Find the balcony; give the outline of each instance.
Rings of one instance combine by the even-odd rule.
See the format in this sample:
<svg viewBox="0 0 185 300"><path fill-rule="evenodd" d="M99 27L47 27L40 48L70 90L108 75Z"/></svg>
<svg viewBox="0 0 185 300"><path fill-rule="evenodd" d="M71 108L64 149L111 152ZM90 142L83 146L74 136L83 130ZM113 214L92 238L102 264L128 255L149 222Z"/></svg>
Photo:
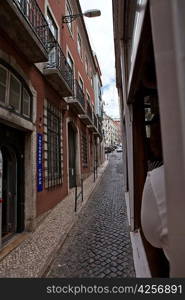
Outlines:
<svg viewBox="0 0 185 300"><path fill-rule="evenodd" d="M98 133L101 140L103 139L102 127L102 123L99 119L98 121L98 128L97 126L98 130Z"/></svg>
<svg viewBox="0 0 185 300"><path fill-rule="evenodd" d="M24 55L30 62L35 63L47 61L48 57L48 48L49 30L48 25L43 14L38 5L36 0L0 0L0 28L4 33L4 35L8 37L12 40L14 44Z"/></svg>
<svg viewBox="0 0 185 300"><path fill-rule="evenodd" d="M91 122L92 125L93 123L93 114L91 106L89 102L87 100L87 104L86 111L87 115L89 118Z"/></svg>
<svg viewBox="0 0 185 300"><path fill-rule="evenodd" d="M87 100L86 103L86 107L85 114L83 114L79 115L79 117L85 125L87 125L88 128L92 128L93 126L93 120L92 109L89 102Z"/></svg>
<svg viewBox="0 0 185 300"><path fill-rule="evenodd" d="M85 114L85 96L77 80L75 80L74 83L74 96L70 97L71 98L66 99L66 101L70 106L73 109L79 114Z"/></svg>
<svg viewBox="0 0 185 300"><path fill-rule="evenodd" d="M103 137L102 130L102 124L98 117L96 117L97 123L96 122L97 126L94 128L96 128L96 132L95 130L94 135L98 136L100 139L101 141Z"/></svg>
<svg viewBox="0 0 185 300"><path fill-rule="evenodd" d="M97 130L98 124L98 120L96 114L94 112L94 126Z"/></svg>
<svg viewBox="0 0 185 300"><path fill-rule="evenodd" d="M73 74L72 70L67 61L57 41L52 42L54 43L50 43L49 58L48 62L45 65L44 70L44 74L46 78L48 81L59 94L62 97L69 97L73 95Z"/></svg>
<svg viewBox="0 0 185 300"><path fill-rule="evenodd" d="M97 128L98 122L96 114L93 112L92 115L93 115L92 124L88 126L89 130L90 128L94 134L96 134L98 129Z"/></svg>

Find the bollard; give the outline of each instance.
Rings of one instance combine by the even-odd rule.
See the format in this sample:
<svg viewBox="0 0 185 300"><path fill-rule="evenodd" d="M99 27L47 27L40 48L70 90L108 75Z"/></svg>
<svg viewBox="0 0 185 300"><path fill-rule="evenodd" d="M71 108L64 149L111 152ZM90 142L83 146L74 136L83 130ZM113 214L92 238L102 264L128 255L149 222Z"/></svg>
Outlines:
<svg viewBox="0 0 185 300"><path fill-rule="evenodd" d="M75 187L75 213L77 210L77 184Z"/></svg>
<svg viewBox="0 0 185 300"><path fill-rule="evenodd" d="M81 179L81 187L82 199L82 203L83 201L83 179Z"/></svg>

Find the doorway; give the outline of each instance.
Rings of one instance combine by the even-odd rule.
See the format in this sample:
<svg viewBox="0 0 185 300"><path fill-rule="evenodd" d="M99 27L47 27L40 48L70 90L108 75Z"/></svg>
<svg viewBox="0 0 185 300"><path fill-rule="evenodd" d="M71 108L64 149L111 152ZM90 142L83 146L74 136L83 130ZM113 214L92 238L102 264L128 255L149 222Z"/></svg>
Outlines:
<svg viewBox="0 0 185 300"><path fill-rule="evenodd" d="M24 230L24 135L17 130L0 124L0 141L1 163L1 201L0 218L1 222L0 224L1 228L0 232L1 232L0 240L3 243L10 239L15 233L20 232Z"/></svg>
<svg viewBox="0 0 185 300"><path fill-rule="evenodd" d="M2 239L16 232L17 224L17 212L16 214L17 208L17 159L15 151L9 147L3 145L1 148L2 155L3 159L3 169L2 190L2 200L3 198L2 207Z"/></svg>
<svg viewBox="0 0 185 300"><path fill-rule="evenodd" d="M70 122L68 125L68 141L69 165L69 188L72 188L76 186L76 131L74 128L73 124Z"/></svg>

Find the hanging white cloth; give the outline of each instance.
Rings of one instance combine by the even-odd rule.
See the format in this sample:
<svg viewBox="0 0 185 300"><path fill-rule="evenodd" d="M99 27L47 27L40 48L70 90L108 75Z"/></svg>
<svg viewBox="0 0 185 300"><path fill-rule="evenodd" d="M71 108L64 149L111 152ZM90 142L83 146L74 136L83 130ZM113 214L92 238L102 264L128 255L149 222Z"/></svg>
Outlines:
<svg viewBox="0 0 185 300"><path fill-rule="evenodd" d="M165 196L164 170L164 165L155 169L147 173L147 175L144 187L142 199L141 214L141 222L143 231L146 238L154 247L162 248L168 260L169 258L168 240L167 217L167 210Z"/></svg>

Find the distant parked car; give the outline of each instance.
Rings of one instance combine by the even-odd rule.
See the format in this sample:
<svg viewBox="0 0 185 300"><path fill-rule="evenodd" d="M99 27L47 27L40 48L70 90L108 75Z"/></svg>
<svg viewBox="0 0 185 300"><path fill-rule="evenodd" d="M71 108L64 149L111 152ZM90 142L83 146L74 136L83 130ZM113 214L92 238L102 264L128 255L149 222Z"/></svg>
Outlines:
<svg viewBox="0 0 185 300"><path fill-rule="evenodd" d="M118 152L122 152L122 147L119 147L115 150Z"/></svg>
<svg viewBox="0 0 185 300"><path fill-rule="evenodd" d="M105 153L111 153L112 150L111 147L105 147Z"/></svg>

